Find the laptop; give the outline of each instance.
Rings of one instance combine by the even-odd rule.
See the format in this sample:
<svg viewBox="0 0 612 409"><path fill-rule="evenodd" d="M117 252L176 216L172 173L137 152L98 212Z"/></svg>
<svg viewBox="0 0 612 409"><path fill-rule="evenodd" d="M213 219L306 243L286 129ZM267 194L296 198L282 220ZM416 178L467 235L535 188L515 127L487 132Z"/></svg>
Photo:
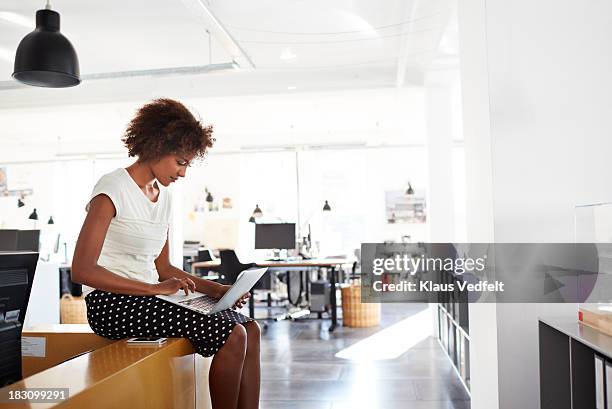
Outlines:
<svg viewBox="0 0 612 409"><path fill-rule="evenodd" d="M224 295L221 299L217 299L197 291L186 295L182 289L176 293L171 295L155 295L159 298L188 309L207 315L214 314L231 308L244 294L248 293L267 270L267 268L254 268L241 272L236 281Z"/></svg>

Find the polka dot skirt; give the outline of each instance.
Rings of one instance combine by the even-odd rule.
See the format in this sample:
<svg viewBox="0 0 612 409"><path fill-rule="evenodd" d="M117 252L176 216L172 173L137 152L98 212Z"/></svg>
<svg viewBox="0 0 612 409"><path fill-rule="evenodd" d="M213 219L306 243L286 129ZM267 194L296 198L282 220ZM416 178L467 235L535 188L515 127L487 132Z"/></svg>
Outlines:
<svg viewBox="0 0 612 409"><path fill-rule="evenodd" d="M235 325L252 321L249 317L232 310L227 310L210 315L205 315L176 305L165 301L154 296L138 296L112 293L99 290L94 290L85 297L89 325L96 334L106 338L119 339L130 337L152 336L169 337L181 337L189 339L197 352L205 357L213 356L225 343Z"/></svg>

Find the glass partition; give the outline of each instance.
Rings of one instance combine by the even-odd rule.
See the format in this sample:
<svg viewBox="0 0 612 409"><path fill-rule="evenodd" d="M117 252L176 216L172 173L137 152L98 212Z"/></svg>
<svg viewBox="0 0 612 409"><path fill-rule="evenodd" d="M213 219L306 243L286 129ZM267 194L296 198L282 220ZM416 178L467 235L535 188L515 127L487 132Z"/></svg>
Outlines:
<svg viewBox="0 0 612 409"><path fill-rule="evenodd" d="M574 215L575 241L581 243L612 243L612 202L601 202L603 203L584 204L575 206ZM579 315L584 323L591 325L599 323L601 314L609 315L612 310L612 303L584 303L579 306L581 311ZM599 256L600 274L610 273L610 267L612 260L612 255L600 248Z"/></svg>

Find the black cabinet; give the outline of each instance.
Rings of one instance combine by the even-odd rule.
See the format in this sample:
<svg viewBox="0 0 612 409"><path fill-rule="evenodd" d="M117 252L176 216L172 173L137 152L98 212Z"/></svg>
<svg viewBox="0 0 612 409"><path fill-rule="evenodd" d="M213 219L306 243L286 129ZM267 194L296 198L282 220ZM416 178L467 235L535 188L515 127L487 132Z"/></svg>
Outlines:
<svg viewBox="0 0 612 409"><path fill-rule="evenodd" d="M571 341L572 396L573 408L592 408L603 409L606 407L597 408L596 403L595 368L595 360L596 354L592 349L573 339Z"/></svg>
<svg viewBox="0 0 612 409"><path fill-rule="evenodd" d="M570 337L544 323L539 322L539 347L540 369L540 393L541 409L571 409L571 384L570 361Z"/></svg>
<svg viewBox="0 0 612 409"><path fill-rule="evenodd" d="M612 359L610 354L605 354L609 345L612 345L612 339L578 323L568 323L561 325L550 325L544 322L539 321L540 399L541 409L612 409L612 386L610 386L612 373ZM601 342L603 346L594 344L597 341Z"/></svg>

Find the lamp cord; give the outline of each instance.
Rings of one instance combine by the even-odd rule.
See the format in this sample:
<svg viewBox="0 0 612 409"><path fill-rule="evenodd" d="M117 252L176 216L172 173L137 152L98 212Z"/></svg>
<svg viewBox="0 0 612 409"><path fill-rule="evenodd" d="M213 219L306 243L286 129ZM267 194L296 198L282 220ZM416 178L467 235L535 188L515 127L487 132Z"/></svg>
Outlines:
<svg viewBox="0 0 612 409"><path fill-rule="evenodd" d="M209 65L212 64L212 41L211 32L207 29L206 28L206 32L208 35L208 45L209 61Z"/></svg>

